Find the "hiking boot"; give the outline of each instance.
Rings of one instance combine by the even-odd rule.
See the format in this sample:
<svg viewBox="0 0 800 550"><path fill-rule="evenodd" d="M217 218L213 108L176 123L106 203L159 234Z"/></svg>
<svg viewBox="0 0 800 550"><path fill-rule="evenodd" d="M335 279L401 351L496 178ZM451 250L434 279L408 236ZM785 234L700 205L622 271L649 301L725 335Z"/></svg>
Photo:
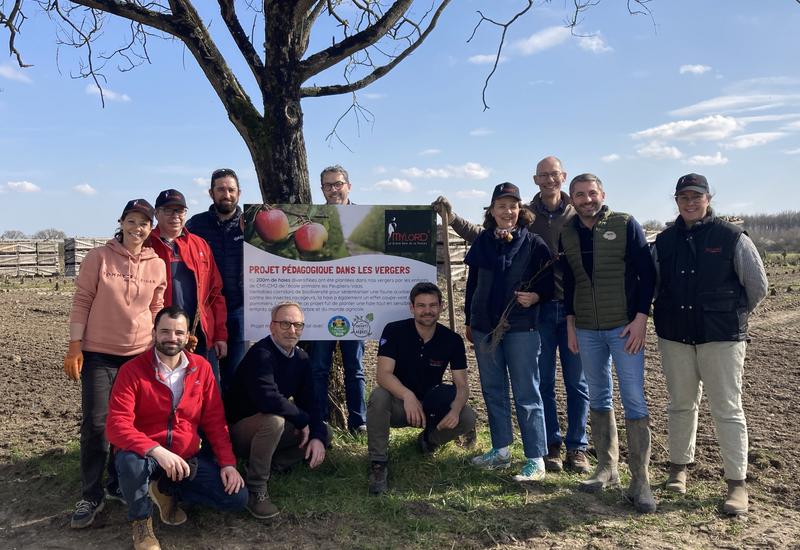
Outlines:
<svg viewBox="0 0 800 550"><path fill-rule="evenodd" d="M477 444L477 434L474 428L466 433L458 437L456 441L457 445L462 448L471 450L476 448Z"/></svg>
<svg viewBox="0 0 800 550"><path fill-rule="evenodd" d="M381 494L387 491L387 482L388 472L387 463L385 462L372 461L369 477L369 493L377 495Z"/></svg>
<svg viewBox="0 0 800 550"><path fill-rule="evenodd" d="M540 481L545 479L545 468L543 468L539 459L528 459L518 475L513 476L513 481L524 482Z"/></svg>
<svg viewBox="0 0 800 550"><path fill-rule="evenodd" d="M110 501L116 501L126 505L126 502L119 485L105 487L105 500Z"/></svg>
<svg viewBox="0 0 800 550"><path fill-rule="evenodd" d="M551 445L548 449L548 454L544 458L545 470L549 472L561 472L563 469L563 465L561 457L561 445Z"/></svg>
<svg viewBox="0 0 800 550"><path fill-rule="evenodd" d="M434 453L438 446L427 439L426 432L423 430L418 437L418 444L421 451L423 455L430 455Z"/></svg>
<svg viewBox="0 0 800 550"><path fill-rule="evenodd" d="M570 472L575 472L579 474L587 474L593 470L589 462L589 457L586 456L586 452L582 449L567 449L567 460L564 461L564 469Z"/></svg>
<svg viewBox="0 0 800 550"><path fill-rule="evenodd" d="M272 503L266 490L264 491L250 491L246 508L249 513L256 518L261 519L268 519L276 516L279 514L279 510L276 505Z"/></svg>
<svg viewBox="0 0 800 550"><path fill-rule="evenodd" d="M670 467L668 477L665 483L665 489L671 492L682 494L686 494L687 470L687 465L681 464L670 463Z"/></svg>
<svg viewBox="0 0 800 550"><path fill-rule="evenodd" d="M483 470L501 470L510 466L511 466L511 453L507 451L505 455L501 454L499 449L492 447L489 451L472 459L472 465L482 469Z"/></svg>
<svg viewBox="0 0 800 550"><path fill-rule="evenodd" d="M649 482L649 474L648 470L651 452L651 435L649 427L649 416L637 419L626 421L626 427L628 446L628 463L631 475L631 481L627 493L628 498L633 504L638 513L652 513L656 511L657 505L652 493Z"/></svg>
<svg viewBox="0 0 800 550"><path fill-rule="evenodd" d="M596 451L598 461L594 472L590 478L581 481L578 487L580 491L592 493L600 491L607 487L612 487L619 484L618 460L619 455L618 448L618 434L613 410L605 411L590 410L592 438Z"/></svg>
<svg viewBox="0 0 800 550"><path fill-rule="evenodd" d="M105 508L103 499L98 502L82 500L77 503L70 522L70 527L74 529L80 529L88 527L92 524L96 515Z"/></svg>
<svg viewBox="0 0 800 550"><path fill-rule="evenodd" d="M730 515L735 515L746 514L749 509L749 499L745 480L726 480L728 487L727 496L723 506L723 513Z"/></svg>
<svg viewBox="0 0 800 550"><path fill-rule="evenodd" d="M149 484L148 492L151 499L158 509L161 521L168 525L177 526L187 522L187 515L178 505L177 500L174 496L166 494L159 489L158 484L158 480L152 480Z"/></svg>
<svg viewBox="0 0 800 550"><path fill-rule="evenodd" d="M134 520L132 523L132 531L134 550L160 550L160 545L156 537L155 537L152 525L152 518L150 517L140 520Z"/></svg>

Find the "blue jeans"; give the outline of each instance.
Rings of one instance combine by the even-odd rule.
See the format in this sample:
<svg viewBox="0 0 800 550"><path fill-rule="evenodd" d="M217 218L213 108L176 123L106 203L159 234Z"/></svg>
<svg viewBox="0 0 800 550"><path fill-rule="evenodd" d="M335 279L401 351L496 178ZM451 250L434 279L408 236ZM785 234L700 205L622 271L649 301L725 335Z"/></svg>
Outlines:
<svg viewBox="0 0 800 550"><path fill-rule="evenodd" d="M365 378L362 360L364 349L364 342L356 340L339 340L343 360L346 404L348 412L348 428L353 430L366 423L365 382ZM328 386L333 354L337 341L313 341L310 356L315 399L322 404L323 412L323 418L327 419L329 414L328 401Z"/></svg>
<svg viewBox="0 0 800 550"><path fill-rule="evenodd" d="M518 424L520 428L525 456L529 458L538 458L547 454L547 443L544 411L539 390L539 372L537 362L540 345L539 334L535 331L507 332L494 351L490 349L491 342L488 334L473 330L472 333L479 370L482 393L487 409L488 418L493 448L501 448L510 445L513 440L513 430L510 412L509 383L510 378Z"/></svg>
<svg viewBox="0 0 800 550"><path fill-rule="evenodd" d="M226 324L228 332L227 349L227 355L223 360L218 360L213 352L208 353L208 359L211 364L216 378L218 375L220 382L222 391L225 392L233 379L237 368L246 351L246 343L243 337L243 307L233 310L229 310Z"/></svg>
<svg viewBox="0 0 800 550"><path fill-rule="evenodd" d="M119 451L114 458L119 477L119 484L128 506L128 519L134 521L151 517L153 504L148 494L148 488L151 478L156 479L161 477L167 494L171 494L183 502L200 505L223 511L236 511L244 508L248 499L248 492L246 486L230 496L226 493L220 477L220 468L211 458L197 455L197 469L193 479L185 479L179 482L171 482L153 457L143 457L130 451Z"/></svg>
<svg viewBox="0 0 800 550"><path fill-rule="evenodd" d="M548 446L560 446L564 441L568 450L578 449L586 450L588 443L586 432L586 425L589 407L589 398L588 389L579 354L574 354L568 350L566 319L563 302L554 300L540 304L537 328L541 339L541 352L538 362L540 380L539 388L544 407ZM559 355L566 394L567 408L567 428L565 441L562 437L558 420L555 385L556 375L556 351Z"/></svg>
<svg viewBox="0 0 800 550"><path fill-rule="evenodd" d="M588 384L591 410L608 411L613 409L612 395L613 385L611 370L612 358L615 365L618 383L626 419L633 420L648 416L648 409L644 394L644 349L635 355L623 351L627 337L619 337L624 327L619 327L606 330L598 330L576 329L582 364Z"/></svg>

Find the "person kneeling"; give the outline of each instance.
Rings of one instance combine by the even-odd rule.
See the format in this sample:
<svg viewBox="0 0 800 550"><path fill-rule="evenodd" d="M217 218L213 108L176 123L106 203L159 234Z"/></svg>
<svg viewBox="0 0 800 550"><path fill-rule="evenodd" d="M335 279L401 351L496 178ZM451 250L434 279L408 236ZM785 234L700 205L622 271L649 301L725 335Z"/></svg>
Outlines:
<svg viewBox="0 0 800 550"><path fill-rule="evenodd" d="M387 465L390 427L402 427L411 426L423 428L418 440L422 454L431 454L440 445L475 430L475 413L467 404L469 393L465 347L463 340L459 335L437 322L442 311L442 295L440 289L433 283L418 283L412 289L410 295L410 310L413 318L387 324L381 336L377 362L377 384L370 396L367 412L368 445L371 468L369 479L369 493L378 494L387 491ZM442 384L442 377L449 364L454 384Z"/></svg>
<svg viewBox="0 0 800 550"><path fill-rule="evenodd" d="M115 463L123 496L128 505L128 517L133 523L134 548L138 550L158 550L160 546L153 532L151 518L153 503L158 507L161 521L169 525L180 525L187 520L186 514L178 505L179 500L230 511L243 509L249 497L242 478L236 469L236 460L232 450L220 395L210 364L201 356L183 351L188 335L188 317L185 311L175 305L160 310L155 319L154 346L121 367L111 391L106 429L108 441L116 448ZM198 428L203 430L214 451L216 462L200 453L200 439Z"/></svg>

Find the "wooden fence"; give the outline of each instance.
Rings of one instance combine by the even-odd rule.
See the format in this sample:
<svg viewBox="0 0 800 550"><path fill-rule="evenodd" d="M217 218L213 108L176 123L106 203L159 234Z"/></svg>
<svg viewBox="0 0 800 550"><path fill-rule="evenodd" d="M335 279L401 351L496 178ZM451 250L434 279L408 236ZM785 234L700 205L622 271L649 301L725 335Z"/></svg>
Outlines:
<svg viewBox="0 0 800 550"><path fill-rule="evenodd" d="M69 238L64 240L64 263L65 267L64 272L65 276L70 277L74 277L78 275L80 269L80 265L85 257L87 252L93 248L101 246L107 242L108 238Z"/></svg>
<svg viewBox="0 0 800 550"><path fill-rule="evenodd" d="M49 276L61 274L61 264L59 250L60 241L50 240L15 240L13 241L0 241L0 275L16 277L29 276Z"/></svg>

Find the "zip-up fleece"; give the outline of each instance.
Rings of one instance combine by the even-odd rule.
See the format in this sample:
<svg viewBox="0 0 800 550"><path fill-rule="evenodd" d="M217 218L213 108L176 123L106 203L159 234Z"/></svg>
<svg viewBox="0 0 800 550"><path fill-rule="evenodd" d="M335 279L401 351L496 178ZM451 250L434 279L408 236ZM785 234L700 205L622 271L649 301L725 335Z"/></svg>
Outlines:
<svg viewBox="0 0 800 550"><path fill-rule="evenodd" d="M165 265L152 248L144 247L138 255L132 255L117 239L111 239L103 246L90 250L83 261L76 282L76 288L69 322L85 325L82 343L82 350L122 356L132 356L143 352L152 342L153 319L163 305L163 298L167 283Z"/></svg>
<svg viewBox="0 0 800 550"><path fill-rule="evenodd" d="M118 450L130 451L142 456L159 444L185 459L191 458L199 452L200 441L197 429L202 429L210 443L220 467L236 465L221 397L209 363L199 355L184 352L188 359L187 371L184 380L184 392L177 405L173 410L171 390L157 378L157 369L154 347L146 351L120 367L111 392L106 423L106 438Z"/></svg>

